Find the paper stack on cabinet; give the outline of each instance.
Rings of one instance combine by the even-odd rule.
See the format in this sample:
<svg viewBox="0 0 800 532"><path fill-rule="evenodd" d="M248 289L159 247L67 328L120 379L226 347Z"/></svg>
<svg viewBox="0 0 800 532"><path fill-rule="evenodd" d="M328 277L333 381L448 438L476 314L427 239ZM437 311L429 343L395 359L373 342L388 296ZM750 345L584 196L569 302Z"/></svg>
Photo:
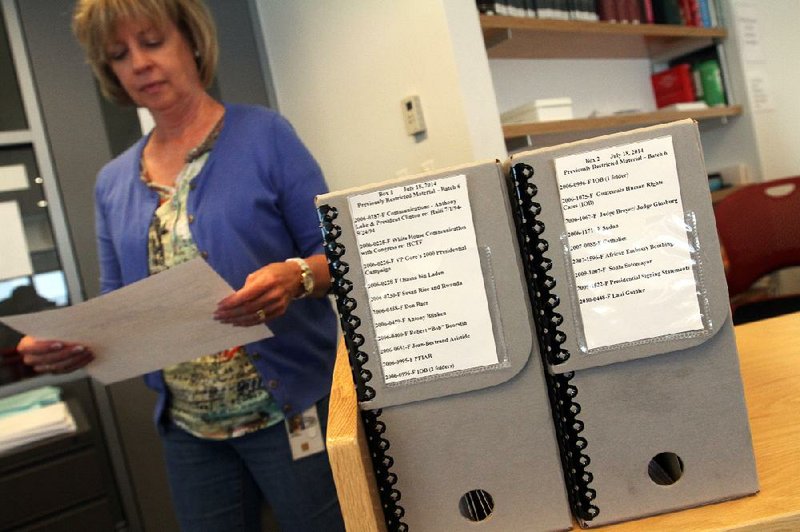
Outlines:
<svg viewBox="0 0 800 532"><path fill-rule="evenodd" d="M61 434L72 433L76 431L76 424L66 404L59 400L60 392L56 387L44 387L18 394L0 400L0 453L13 448Z"/></svg>

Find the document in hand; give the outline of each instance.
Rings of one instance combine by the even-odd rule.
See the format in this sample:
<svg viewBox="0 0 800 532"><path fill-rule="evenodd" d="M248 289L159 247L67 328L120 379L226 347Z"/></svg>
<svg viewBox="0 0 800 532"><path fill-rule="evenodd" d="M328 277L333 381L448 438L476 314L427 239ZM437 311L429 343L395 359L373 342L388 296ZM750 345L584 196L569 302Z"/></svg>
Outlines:
<svg viewBox="0 0 800 532"><path fill-rule="evenodd" d="M104 295L73 306L29 314L1 317L0 321L24 334L39 338L78 342L90 347L97 358L86 367L89 374L104 384L108 384L226 349L256 341L273 335L267 326L237 327L216 322L212 317L217 302L232 292L232 288L202 259L198 258Z"/></svg>

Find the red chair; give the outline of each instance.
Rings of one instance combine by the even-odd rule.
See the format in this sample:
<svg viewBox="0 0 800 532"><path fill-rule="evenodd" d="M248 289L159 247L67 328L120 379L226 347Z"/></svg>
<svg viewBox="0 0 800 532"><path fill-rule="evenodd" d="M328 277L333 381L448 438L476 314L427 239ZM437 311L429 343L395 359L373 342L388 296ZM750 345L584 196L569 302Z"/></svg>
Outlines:
<svg viewBox="0 0 800 532"><path fill-rule="evenodd" d="M775 295L748 292L754 283L764 276L785 268L800 265L800 176L742 186L715 204L714 209L718 233L727 261L726 276L734 314L734 323L742 323L800 310L800 295Z"/></svg>

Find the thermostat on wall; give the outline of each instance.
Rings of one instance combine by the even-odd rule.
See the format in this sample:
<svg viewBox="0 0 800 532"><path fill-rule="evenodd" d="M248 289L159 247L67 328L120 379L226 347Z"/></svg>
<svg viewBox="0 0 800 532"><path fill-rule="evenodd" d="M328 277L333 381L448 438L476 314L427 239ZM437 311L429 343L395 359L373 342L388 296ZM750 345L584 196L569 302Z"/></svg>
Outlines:
<svg viewBox="0 0 800 532"><path fill-rule="evenodd" d="M409 135L414 135L425 132L426 129L425 122L421 106L419 95L413 95L401 100L404 124Z"/></svg>

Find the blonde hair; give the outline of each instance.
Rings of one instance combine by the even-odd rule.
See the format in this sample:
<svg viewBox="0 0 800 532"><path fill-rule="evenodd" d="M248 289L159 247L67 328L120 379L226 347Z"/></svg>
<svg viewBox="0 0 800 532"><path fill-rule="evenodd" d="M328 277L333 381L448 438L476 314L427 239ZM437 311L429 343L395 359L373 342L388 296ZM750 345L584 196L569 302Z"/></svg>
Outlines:
<svg viewBox="0 0 800 532"><path fill-rule="evenodd" d="M211 85L216 73L218 50L215 25L209 12L202 0L79 0L74 11L72 24L74 33L85 51L88 60L99 82L102 94L111 101L124 105L130 105L134 103L123 88L109 66L107 48L114 36L118 22L130 19L143 19L151 22L161 29L170 20L187 39L192 49L196 51L196 60L201 83L207 88Z"/></svg>

